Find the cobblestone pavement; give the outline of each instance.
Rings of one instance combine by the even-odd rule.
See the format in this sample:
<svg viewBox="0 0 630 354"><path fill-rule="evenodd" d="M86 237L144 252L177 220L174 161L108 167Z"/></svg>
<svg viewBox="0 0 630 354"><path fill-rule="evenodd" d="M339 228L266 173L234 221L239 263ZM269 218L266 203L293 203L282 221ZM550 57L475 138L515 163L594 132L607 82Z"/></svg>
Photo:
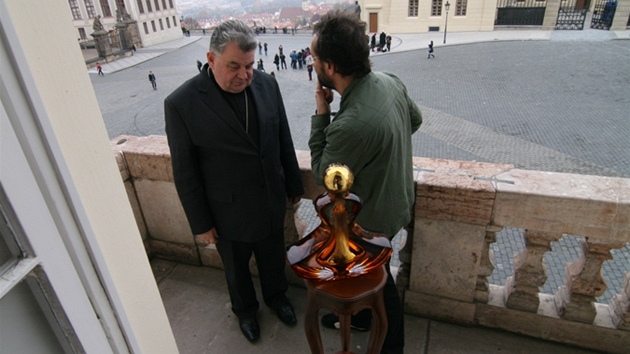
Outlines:
<svg viewBox="0 0 630 354"><path fill-rule="evenodd" d="M429 35L395 36L391 53L373 55L374 69L398 74L407 85L409 93L423 110L424 124L414 136L414 156L515 164L518 168L630 178L630 40L611 40L612 33L604 31L584 31L579 38L574 32L550 32L532 31L531 40L505 41L509 35L500 31L492 34L504 40L465 44L457 34L449 34L449 40L459 44L435 47L435 58L426 59L426 49L405 47L404 43L414 40L429 43ZM140 49L134 57L148 56L151 60L134 62L128 69L114 67L115 63L105 64L105 77L91 76L110 138L125 134L142 136L154 134L164 135L163 99L179 85L197 73L196 60L204 60L210 37L203 37L175 51L171 47ZM309 81L306 70L289 70L275 72L283 94L296 149L307 150L311 115L314 110L314 81ZM564 282L566 264L575 260L580 253L579 236L564 236L545 257L548 279L541 291L552 294ZM495 284L503 284L512 271L512 257L523 249L523 230L507 228L497 235L497 243L492 245L496 268L489 281ZM605 303L620 290L624 272L630 271L630 245L612 252L615 259L605 262L603 272L609 289L598 300ZM262 58L267 72L276 71L271 61L279 45L283 45L286 54L310 45L310 35L267 35L260 40L269 43L269 55L257 54L256 59ZM300 211L313 229L317 222L310 203L305 203ZM157 75L158 91L153 91L147 77L149 69ZM473 34L460 34L462 38ZM395 243L400 246L400 236Z"/></svg>

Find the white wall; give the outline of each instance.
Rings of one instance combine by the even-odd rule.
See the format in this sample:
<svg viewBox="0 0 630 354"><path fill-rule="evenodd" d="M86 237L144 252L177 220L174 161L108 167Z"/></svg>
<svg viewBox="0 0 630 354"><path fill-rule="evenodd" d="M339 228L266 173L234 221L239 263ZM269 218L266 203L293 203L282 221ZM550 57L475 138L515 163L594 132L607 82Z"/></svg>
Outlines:
<svg viewBox="0 0 630 354"><path fill-rule="evenodd" d="M3 125L3 129L14 129L32 171L40 189L25 192L42 195L65 248L59 257L69 257L81 281L82 288L70 290L81 291L89 298L110 341L121 340L114 334L121 331L129 351L139 353L178 353L177 348L112 152L98 104L79 49L67 2L61 1L44 1L0 0L2 34L8 37L6 47L8 62L2 63L2 71L16 77L22 92L16 93L15 88L8 94L2 77L2 103L4 107L25 106L30 110L22 116L12 111L7 115L12 125ZM47 235L26 233L29 243L36 244L44 239ZM11 165L12 155L2 154L3 166ZM77 330L82 324L70 321ZM18 213L18 218L27 218L28 214ZM54 272L43 263L43 270ZM34 124L28 125L26 120L32 120Z"/></svg>

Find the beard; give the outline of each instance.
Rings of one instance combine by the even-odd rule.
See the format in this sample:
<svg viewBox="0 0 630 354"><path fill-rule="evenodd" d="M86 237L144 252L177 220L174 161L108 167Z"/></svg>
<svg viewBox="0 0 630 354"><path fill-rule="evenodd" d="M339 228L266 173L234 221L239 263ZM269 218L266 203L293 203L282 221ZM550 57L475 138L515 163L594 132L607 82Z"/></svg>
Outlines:
<svg viewBox="0 0 630 354"><path fill-rule="evenodd" d="M318 80L322 86L327 88L334 89L334 84L331 78L322 72L322 73L317 72L316 71Z"/></svg>

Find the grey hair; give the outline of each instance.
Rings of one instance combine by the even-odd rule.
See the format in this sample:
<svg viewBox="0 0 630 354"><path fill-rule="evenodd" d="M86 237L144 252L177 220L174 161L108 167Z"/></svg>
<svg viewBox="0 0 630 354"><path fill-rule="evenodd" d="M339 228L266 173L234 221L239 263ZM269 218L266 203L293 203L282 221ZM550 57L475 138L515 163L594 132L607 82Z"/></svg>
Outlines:
<svg viewBox="0 0 630 354"><path fill-rule="evenodd" d="M242 51L246 52L257 49L257 42L253 30L240 20L227 20L219 25L214 31L211 37L209 48L210 51L216 54L222 54L226 45L231 42L235 42Z"/></svg>

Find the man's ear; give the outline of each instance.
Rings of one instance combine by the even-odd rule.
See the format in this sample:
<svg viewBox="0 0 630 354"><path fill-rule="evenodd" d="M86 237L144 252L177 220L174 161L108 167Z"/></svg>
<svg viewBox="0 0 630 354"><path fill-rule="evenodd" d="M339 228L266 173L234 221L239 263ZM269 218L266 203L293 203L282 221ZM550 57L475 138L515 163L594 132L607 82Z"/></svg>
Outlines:
<svg viewBox="0 0 630 354"><path fill-rule="evenodd" d="M214 53L212 51L208 51L207 54L207 61L211 69L214 70L215 61L216 57Z"/></svg>
<svg viewBox="0 0 630 354"><path fill-rule="evenodd" d="M323 66L325 73L329 76L331 76L335 74L336 72L336 67L334 63L327 61L326 60L323 64Z"/></svg>

